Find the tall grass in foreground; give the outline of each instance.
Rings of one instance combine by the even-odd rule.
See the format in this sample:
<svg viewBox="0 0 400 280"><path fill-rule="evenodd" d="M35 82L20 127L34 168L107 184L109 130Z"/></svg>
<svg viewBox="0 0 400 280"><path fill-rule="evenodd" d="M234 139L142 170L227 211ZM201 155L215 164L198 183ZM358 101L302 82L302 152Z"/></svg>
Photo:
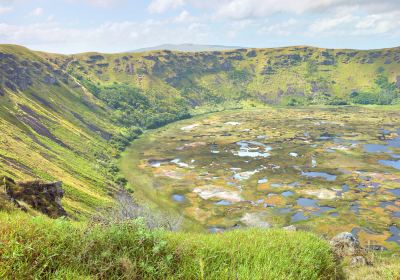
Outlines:
<svg viewBox="0 0 400 280"><path fill-rule="evenodd" d="M217 235L167 232L160 230L148 230L141 219L106 225L94 225L75 223L65 220L51 220L45 217L30 217L24 214L0 213L0 279L341 279L341 272L335 263L329 247L326 242L312 234L301 232L288 232L280 230L239 230Z"/></svg>
<svg viewBox="0 0 400 280"><path fill-rule="evenodd" d="M179 253L180 259L180 266L176 267L175 275L183 279L342 279L341 269L336 265L329 247L325 241L312 234L304 232L291 232L280 230L249 229L233 231L215 235L207 234L168 233L169 247Z"/></svg>

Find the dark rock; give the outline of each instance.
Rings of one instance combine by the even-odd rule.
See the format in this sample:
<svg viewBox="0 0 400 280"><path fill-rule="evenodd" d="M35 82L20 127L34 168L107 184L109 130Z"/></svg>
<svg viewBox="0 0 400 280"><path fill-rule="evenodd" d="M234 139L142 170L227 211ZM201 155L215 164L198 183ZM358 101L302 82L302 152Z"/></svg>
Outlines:
<svg viewBox="0 0 400 280"><path fill-rule="evenodd" d="M250 51L246 54L248 58L249 57L256 57L257 56L257 52L255 50L251 50L253 51Z"/></svg>
<svg viewBox="0 0 400 280"><path fill-rule="evenodd" d="M102 60L104 59L104 56L100 55L93 55L88 58L93 61Z"/></svg>
<svg viewBox="0 0 400 280"><path fill-rule="evenodd" d="M273 68L272 66L266 65L263 69L261 73L263 75L271 75L275 73L276 72Z"/></svg>
<svg viewBox="0 0 400 280"><path fill-rule="evenodd" d="M333 251L338 258L341 259L347 256L355 256L362 255L363 249L362 249L358 240L352 233L347 232L343 232L335 236L330 242Z"/></svg>
<svg viewBox="0 0 400 280"><path fill-rule="evenodd" d="M96 64L98 67L104 68L109 66L109 63L100 63Z"/></svg>
<svg viewBox="0 0 400 280"><path fill-rule="evenodd" d="M319 91L318 83L314 81L311 83L311 90L314 94L315 93Z"/></svg>
<svg viewBox="0 0 400 280"><path fill-rule="evenodd" d="M367 261L365 257L361 256L356 256L352 258L350 262L350 265L354 267L363 266L367 265Z"/></svg>
<svg viewBox="0 0 400 280"><path fill-rule="evenodd" d="M283 228L284 230L289 231L297 231L297 230L296 226L292 225L284 227Z"/></svg>
<svg viewBox="0 0 400 280"><path fill-rule="evenodd" d="M232 70L232 66L230 62L228 61L224 61L221 65L221 69L224 71L228 71Z"/></svg>
<svg viewBox="0 0 400 280"><path fill-rule="evenodd" d="M18 201L22 201L28 204L34 209L38 210L47 215L53 218L64 216L68 216L61 204L61 200L64 194L64 190L62 188L62 182L44 182L39 180L23 182L16 182L10 178L4 176L0 178L0 187L4 189L10 201L12 201L17 207L21 208L21 207Z"/></svg>
<svg viewBox="0 0 400 280"><path fill-rule="evenodd" d="M334 60L325 60L321 62L320 61L320 65L334 65L335 64Z"/></svg>
<svg viewBox="0 0 400 280"><path fill-rule="evenodd" d="M13 91L16 91L17 89L17 88L14 84L9 81L6 81L5 84L6 87Z"/></svg>
<svg viewBox="0 0 400 280"><path fill-rule="evenodd" d="M243 60L244 59L242 55L240 54L236 54L238 55L233 55L228 57L228 59L233 60Z"/></svg>
<svg viewBox="0 0 400 280"><path fill-rule="evenodd" d="M392 63L391 59L386 59L384 63L385 64L391 64Z"/></svg>
<svg viewBox="0 0 400 280"><path fill-rule="evenodd" d="M44 80L44 84L45 83L49 85L53 85L57 83L57 79L54 77L50 75L46 75L44 78L43 82Z"/></svg>
<svg viewBox="0 0 400 280"><path fill-rule="evenodd" d="M126 64L125 68L125 72L130 75L133 75L134 73L134 68L133 63L128 63L130 64Z"/></svg>
<svg viewBox="0 0 400 280"><path fill-rule="evenodd" d="M367 251L368 250L375 251L387 251L387 248L381 245L370 245L366 246Z"/></svg>

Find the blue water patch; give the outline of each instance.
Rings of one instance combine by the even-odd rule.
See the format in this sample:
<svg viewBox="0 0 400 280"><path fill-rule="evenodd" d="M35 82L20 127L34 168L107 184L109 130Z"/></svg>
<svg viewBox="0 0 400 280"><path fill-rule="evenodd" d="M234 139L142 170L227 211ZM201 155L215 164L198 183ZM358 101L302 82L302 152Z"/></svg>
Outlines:
<svg viewBox="0 0 400 280"><path fill-rule="evenodd" d="M400 244L400 229L395 226L391 226L390 225L389 230L391 233L392 234L386 241L392 242L396 242L399 246Z"/></svg>
<svg viewBox="0 0 400 280"><path fill-rule="evenodd" d="M388 206L394 206L395 201L382 201L381 203L380 201L379 207L382 208L386 208Z"/></svg>
<svg viewBox="0 0 400 280"><path fill-rule="evenodd" d="M212 227L208 229L210 233L221 233L225 231L225 229L220 227Z"/></svg>
<svg viewBox="0 0 400 280"><path fill-rule="evenodd" d="M380 133L384 135L390 135L391 133L391 131L386 129L380 129Z"/></svg>
<svg viewBox="0 0 400 280"><path fill-rule="evenodd" d="M400 148L400 129L397 131L398 137L393 139L387 140L386 141L387 145L394 148Z"/></svg>
<svg viewBox="0 0 400 280"><path fill-rule="evenodd" d="M214 204L221 206L228 206L232 204L231 202L225 200L221 200L217 202Z"/></svg>
<svg viewBox="0 0 400 280"><path fill-rule="evenodd" d="M322 140L329 140L333 138L329 136L328 136L321 136L317 139Z"/></svg>
<svg viewBox="0 0 400 280"><path fill-rule="evenodd" d="M294 193L291 191L285 191L280 194L284 196L284 197L288 197L293 195Z"/></svg>
<svg viewBox="0 0 400 280"><path fill-rule="evenodd" d="M186 199L184 195L177 194L173 194L175 195L172 195L172 199L177 202L184 202Z"/></svg>
<svg viewBox="0 0 400 280"><path fill-rule="evenodd" d="M391 152L387 146L382 144L365 144L363 147L365 152L370 153L389 153Z"/></svg>
<svg viewBox="0 0 400 280"><path fill-rule="evenodd" d="M278 188L282 186L282 184L278 183L271 183L270 186L274 188Z"/></svg>
<svg viewBox="0 0 400 280"><path fill-rule="evenodd" d="M351 211L356 214L358 215L359 213L359 206L358 204L354 204L350 206L350 211Z"/></svg>
<svg viewBox="0 0 400 280"><path fill-rule="evenodd" d="M318 216L319 216L326 212L330 211L335 210L335 208L327 206L322 206L318 208L318 210L313 212L313 215Z"/></svg>
<svg viewBox="0 0 400 280"><path fill-rule="evenodd" d="M328 181L335 181L337 177L336 175L328 174L330 173L320 172L302 172L301 175L303 176L315 178L323 178Z"/></svg>
<svg viewBox="0 0 400 280"><path fill-rule="evenodd" d="M291 222L296 222L301 221L308 220L308 217L305 216L304 213L300 212L298 212L294 214L291 218Z"/></svg>
<svg viewBox="0 0 400 280"><path fill-rule="evenodd" d="M302 207L318 207L317 205L317 201L313 199L305 198L298 198L297 200L297 204Z"/></svg>
<svg viewBox="0 0 400 280"><path fill-rule="evenodd" d="M342 190L338 190L337 192L337 196L341 196L339 197L343 196L343 193L345 193L349 191L350 189L350 188L347 184L343 184L342 186Z"/></svg>
<svg viewBox="0 0 400 280"><path fill-rule="evenodd" d="M392 167L396 169L400 169L400 160L396 161L392 160L379 160L379 163L385 166Z"/></svg>
<svg viewBox="0 0 400 280"><path fill-rule="evenodd" d="M266 145L262 143L255 141L249 141L243 140L236 143L236 144L240 146L240 147L239 151L233 153L236 155L240 157L253 157L251 158L260 157L268 157L271 155L268 152L272 150L272 147ZM257 151L261 148L264 150L261 152Z"/></svg>
<svg viewBox="0 0 400 280"><path fill-rule="evenodd" d="M355 227L357 228L353 228L351 231L351 234L356 237L358 238L358 234L361 230L361 228Z"/></svg>
<svg viewBox="0 0 400 280"><path fill-rule="evenodd" d="M391 189L387 191L397 196L400 196L400 188L396 188L398 189Z"/></svg>
<svg viewBox="0 0 400 280"><path fill-rule="evenodd" d="M268 178L263 178L258 180L258 184L262 184L268 182Z"/></svg>

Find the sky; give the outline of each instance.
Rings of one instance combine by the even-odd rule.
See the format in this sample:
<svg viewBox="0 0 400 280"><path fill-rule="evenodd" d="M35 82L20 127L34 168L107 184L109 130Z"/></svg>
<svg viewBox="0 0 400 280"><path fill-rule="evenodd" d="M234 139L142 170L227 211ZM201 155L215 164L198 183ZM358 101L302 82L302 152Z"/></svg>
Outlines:
<svg viewBox="0 0 400 280"><path fill-rule="evenodd" d="M0 0L0 44L5 43L23 45L32 49L60 53L75 53L93 51L113 53L134 50L140 48L163 44L178 44L187 43L269 48L282 46L305 45L330 48L343 48L370 49L400 46L400 0L211 0L33 0Z"/></svg>

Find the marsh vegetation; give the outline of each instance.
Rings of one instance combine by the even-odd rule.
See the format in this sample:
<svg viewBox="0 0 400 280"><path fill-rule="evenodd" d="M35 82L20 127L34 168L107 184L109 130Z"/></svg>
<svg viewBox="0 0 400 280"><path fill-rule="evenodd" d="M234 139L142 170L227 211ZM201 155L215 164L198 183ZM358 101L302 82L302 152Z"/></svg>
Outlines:
<svg viewBox="0 0 400 280"><path fill-rule="evenodd" d="M364 246L378 246L383 249L398 250L400 243L399 230L400 204L398 200L400 187L400 114L397 110L357 107L344 107L340 108L271 109L232 111L203 116L173 124L146 134L134 143L122 160L123 170L134 185L137 196L164 209L173 209L185 215L188 227L218 232L247 227L283 227L293 224L300 228L330 237L340 232L347 231L356 234Z"/></svg>

